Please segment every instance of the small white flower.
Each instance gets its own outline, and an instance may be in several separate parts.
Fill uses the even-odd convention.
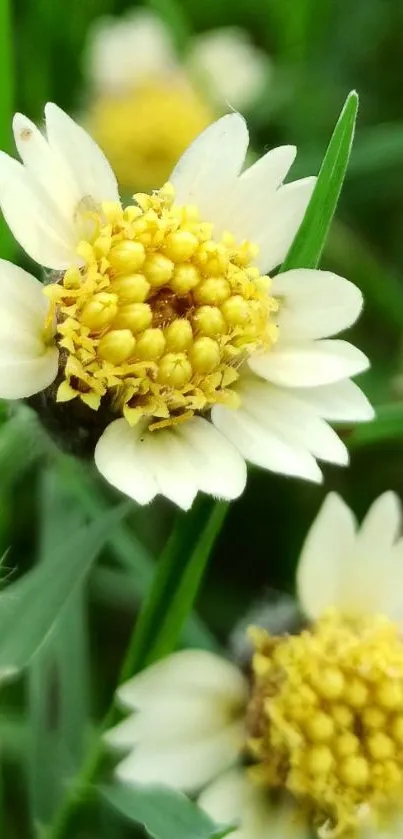
[[[169,32],[158,16],[145,9],[136,9],[129,12],[120,18],[106,17],[97,19],[90,30],[85,57],[87,74],[95,89],[102,93],[115,93],[120,94],[130,89],[144,79],[163,77],[170,73],[179,71],[178,61]]]
[[[217,106],[222,108],[223,103],[239,110],[247,108],[270,81],[270,63],[267,54],[252,44],[248,34],[244,30],[234,27],[227,27],[206,32],[194,38],[189,58],[190,67],[208,84],[207,91]]]
[[[196,651],[179,652],[154,665],[119,688],[117,698],[132,714],[105,735],[109,745],[130,753],[116,768],[117,777],[127,783],[163,783],[197,795],[200,805],[220,823],[240,822],[236,839],[264,839],[286,835],[309,836],[310,815],[320,837],[358,835],[364,839],[386,839],[379,826],[390,827],[398,817],[403,788],[403,644],[400,632],[403,616],[403,540],[400,534],[402,517],[398,498],[390,491],[374,502],[360,528],[339,495],[329,494],[305,540],[298,566],[298,599],[312,625],[297,635],[272,636],[255,628],[252,633],[257,648],[250,682],[235,665],[211,653]],[[283,793],[280,806],[269,797],[272,790]]]
[[[55,105],[46,105],[46,137],[20,113],[14,120],[15,140],[23,164],[2,153],[0,157],[0,205],[12,232],[32,259],[59,272],[44,290],[52,305],[50,312],[41,300],[43,328],[16,303],[25,293],[21,284],[30,282],[40,300],[40,284],[11,267],[3,267],[3,319],[13,333],[12,345],[3,332],[1,364],[5,374],[0,395],[6,398],[29,396],[47,386],[56,375],[56,355],[61,348],[56,400],[74,412],[74,400],[80,400],[93,412],[104,406],[94,461],[108,481],[144,505],[160,492],[186,510],[200,490],[228,500],[239,496],[246,482],[245,460],[267,469],[320,482],[322,476],[316,458],[345,465],[348,460],[347,450],[327,421],[350,422],[372,418],[372,407],[350,378],[368,366],[367,358],[351,344],[329,337],[353,324],[362,307],[362,295],[352,283],[331,273],[302,269],[280,274],[271,281],[266,275],[282,262],[304,215],[315,181],[314,177],[282,185],[297,152],[290,145],[274,149],[242,173],[248,142],[246,123],[237,113],[218,120],[195,141],[175,167],[168,185],[152,196],[137,195],[137,204],[122,209],[114,175],[107,161],[89,135]],[[14,366],[17,342],[23,346],[25,365]],[[17,271],[15,286],[6,279]],[[13,371],[13,385],[9,384],[7,371]]]

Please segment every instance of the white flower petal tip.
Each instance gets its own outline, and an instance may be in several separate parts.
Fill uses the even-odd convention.
[[[175,654],[151,666],[122,686],[118,692],[118,699],[122,705],[136,712],[106,734],[106,740],[112,748],[130,750],[130,754],[116,767],[117,778],[126,782],[163,783],[187,791],[195,791],[230,765],[235,762],[241,751],[244,739],[243,711],[248,695],[247,681],[235,665],[210,652],[198,650],[186,650]]]
[[[369,367],[369,359],[357,348],[347,342],[340,340],[325,340],[295,343],[282,345],[281,341],[275,345],[270,353],[256,354],[249,359],[249,366],[258,376],[280,386],[293,388],[312,387],[335,383],[361,373]]]
[[[202,218],[210,221],[214,219],[215,204],[221,197],[223,190],[227,190],[234,183],[242,168],[248,146],[249,138],[246,122],[240,114],[232,113],[223,117],[204,130],[194,141],[181,157],[169,179],[175,189],[175,197],[178,204],[196,203]]]
[[[58,351],[55,346],[46,342],[43,337],[48,308],[48,302],[43,294],[42,285],[38,280],[20,268],[4,260],[0,260],[0,289],[2,300],[2,307],[0,313],[0,397],[6,399],[17,399],[29,397],[49,386],[56,378],[58,367]]]
[[[362,309],[363,299],[361,291],[351,282],[330,272],[307,269],[295,269],[276,276],[273,280],[272,291],[274,295],[280,298],[280,309],[279,322],[281,343],[324,338],[334,335],[351,326],[357,319]]]
[[[197,694],[202,688],[206,691],[230,697],[241,702],[247,694],[247,682],[237,667],[226,659],[212,652],[197,649],[180,651],[149,667],[119,687],[117,694],[117,698],[122,707],[131,710],[142,710],[148,707],[151,701],[159,702],[163,700],[165,691],[182,696],[189,694]]]
[[[124,419],[116,420],[108,426],[96,446],[95,461],[98,469],[109,482],[141,504],[149,503],[158,493],[163,495],[185,510],[190,508],[198,491],[229,500],[236,498],[242,493],[246,483],[246,463],[235,448],[207,421],[199,417],[195,417],[183,424],[155,432],[149,432],[143,424],[132,429]]]
[[[328,607],[337,605],[340,593],[340,575],[347,569],[355,539],[356,523],[352,512],[339,495],[335,493],[329,493],[322,505],[305,539],[300,556],[297,572],[297,592],[302,607],[308,617],[316,620]]]
[[[55,270],[63,270],[79,262],[76,251],[81,235],[78,209],[82,201],[91,199],[95,204],[105,201],[119,201],[116,179],[104,155],[87,133],[56,105],[48,103],[45,108],[47,132],[46,136],[23,114],[17,113],[13,120],[13,130],[17,149],[23,164],[4,154],[0,153],[0,204],[5,218],[14,236],[31,258],[40,264]]]

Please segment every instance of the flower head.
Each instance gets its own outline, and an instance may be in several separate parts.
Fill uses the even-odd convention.
[[[242,109],[248,106],[259,93],[268,77],[268,60],[264,53],[251,44],[246,33],[235,28],[225,28],[194,37],[189,42],[187,56],[178,58],[170,31],[157,15],[147,10],[136,9],[117,19],[109,17],[98,19],[90,31],[85,56],[85,71],[90,83],[90,92],[85,119],[88,128],[108,155],[122,188],[147,190],[157,187],[167,179],[175,162],[193,139],[220,114],[229,108]]]
[[[178,162],[167,185],[152,195],[137,194],[131,206],[121,207],[115,177],[105,157],[88,135],[54,104],[46,106],[46,137],[23,115],[15,116],[14,133],[22,164],[2,153],[0,160],[0,206],[13,233],[31,257],[53,271],[45,287],[15,268],[3,264],[3,319],[25,338],[12,344],[12,365],[9,331],[3,330],[0,340],[3,375],[0,394],[7,398],[29,396],[52,384],[42,400],[59,422],[67,410],[69,429],[76,421],[95,444],[95,462],[108,481],[143,504],[160,492],[187,510],[199,490],[226,498],[236,498],[244,488],[246,477],[245,460],[269,469],[318,481],[322,477],[315,458],[346,464],[346,448],[326,420],[351,421],[371,418],[372,410],[360,390],[347,378],[368,366],[366,357],[347,342],[327,338],[354,322],[362,306],[361,294],[351,283],[331,273],[308,270],[289,271],[270,280],[268,273],[281,263],[300,224],[314,184],[312,177],[281,185],[296,153],[293,147],[274,149],[242,173],[248,138],[246,124],[238,114],[227,115],[204,132]],[[30,322],[19,304],[28,283],[41,319]]]
[[[403,601],[399,582],[402,576],[403,540],[399,536],[402,515],[396,495],[387,492],[374,503],[359,530],[349,509],[336,494],[329,494],[304,544],[298,567],[298,595],[308,623],[298,634],[275,636],[255,627],[250,631],[255,648],[249,679],[227,661],[200,651],[179,653],[154,666],[122,687],[117,695],[133,713],[107,735],[112,745],[132,750],[116,770],[124,781],[161,781],[193,792],[202,790],[198,801],[218,820],[240,819],[241,835],[250,838],[274,835],[292,822],[299,835],[312,826],[321,837],[365,835],[362,831],[390,826],[400,814],[403,789],[403,640],[401,636]],[[283,803],[279,811],[272,795],[281,794]]]

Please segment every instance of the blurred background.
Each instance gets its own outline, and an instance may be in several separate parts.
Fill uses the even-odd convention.
[[[366,309],[351,339],[371,357],[372,369],[362,377],[363,388],[380,410],[374,427],[344,432],[351,448],[351,469],[324,468],[325,484],[321,487],[251,469],[246,492],[231,508],[218,539],[198,605],[198,616],[187,628],[185,644],[226,643],[229,634],[253,604],[278,591],[292,593],[299,546],[327,490],[338,489],[360,517],[384,488],[403,492],[403,123],[402,69],[403,5],[399,0],[355,0],[354,4],[317,0],[157,0],[141,6],[121,0],[17,1],[10,26],[1,0],[5,48],[1,63],[11,60],[14,71],[13,103],[0,91],[0,107],[21,111],[40,124],[45,101],[54,100],[87,128],[104,149],[116,171],[124,195],[161,186],[184,147],[211,121],[234,107],[248,118],[253,155],[279,144],[297,144],[298,154],[291,178],[316,174],[347,93],[355,87],[361,96],[358,124],[349,172],[321,265],[352,279],[363,291]],[[139,602],[152,577],[155,560],[164,545],[176,514],[170,504],[158,501],[147,509],[133,508],[106,545],[87,583],[79,586],[50,644],[36,656],[25,677],[3,690],[0,711],[0,834],[10,839],[54,836],[42,831],[60,806],[68,781],[81,765],[90,731],[109,704]],[[0,545],[4,583],[14,581],[35,564],[57,554],[66,536],[81,524],[100,516],[120,499],[94,473],[91,466],[60,453],[27,407],[11,412],[6,404],[0,406]],[[72,831],[73,838],[121,839],[132,834],[108,813],[87,804]],[[2,225],[0,232],[0,256],[29,265]],[[2,148],[14,154],[8,128],[0,139]]]

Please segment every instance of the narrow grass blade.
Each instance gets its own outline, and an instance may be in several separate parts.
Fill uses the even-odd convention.
[[[184,623],[192,608],[203,578],[208,560],[229,508],[229,503],[216,502],[209,515],[194,548],[189,557],[170,603],[165,619],[163,619],[157,634],[155,642],[146,657],[146,665],[150,664],[173,651],[177,646]],[[180,544],[173,547],[178,553],[181,549]]]
[[[153,579],[155,567],[155,560],[141,543],[131,528],[126,523],[120,523],[111,534],[107,544],[120,564],[127,572],[127,584],[131,591],[135,602],[145,596],[149,589]],[[79,500],[86,513],[95,518],[104,515],[109,508],[97,483],[91,475],[76,462],[69,458],[63,458],[60,463],[61,476],[74,497]],[[216,643],[212,634],[200,619],[195,615],[190,615],[186,623],[183,636],[183,640],[186,645],[202,647],[209,649],[216,647]]]
[[[317,268],[336,208],[345,176],[353,141],[358,104],[358,95],[353,91],[348,96],[332,136],[321,167],[313,194],[302,223],[284,262],[280,271],[285,271],[297,268]]]
[[[228,505],[217,502],[222,508],[222,516],[217,512],[216,525],[211,523],[211,503],[209,499],[202,498],[197,501],[188,513],[179,513],[176,525],[158,564],[153,584],[149,594],[144,601],[139,616],[131,647],[128,651],[122,681],[141,669],[148,663],[154,645],[160,645],[166,652],[172,649],[187,613],[192,607],[203,572]],[[167,627],[171,639],[164,641],[163,625]],[[204,541],[205,528],[209,528],[209,534]],[[172,608],[173,612],[172,618],[166,617]],[[196,549],[200,540],[201,547],[200,552]],[[187,572],[190,561],[192,570]]]

